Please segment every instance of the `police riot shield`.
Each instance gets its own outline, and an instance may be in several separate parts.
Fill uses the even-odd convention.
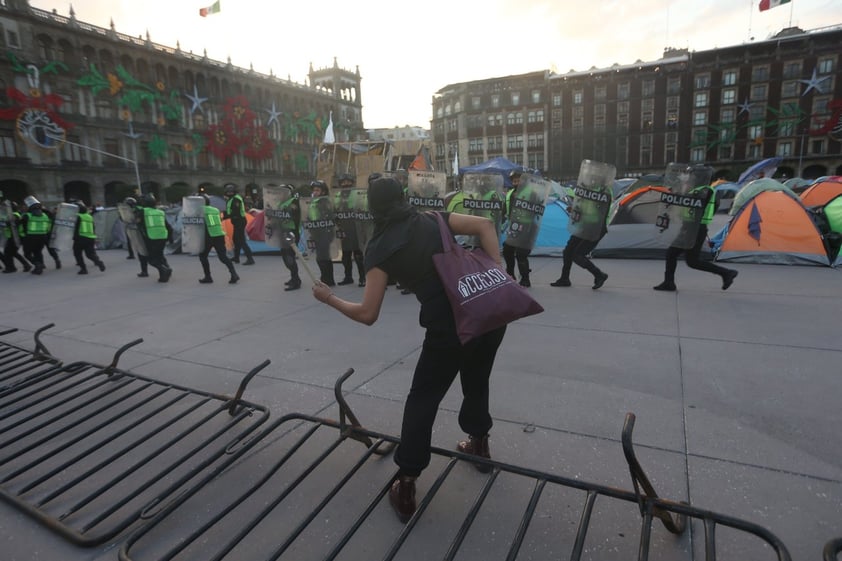
[[[0,251],[2,251],[5,246],[7,239],[11,234],[13,223],[13,215],[11,212],[11,208],[5,204],[9,201],[4,201],[0,206]],[[6,232],[7,228],[9,230],[8,237]]]
[[[533,249],[541,223],[545,208],[546,201],[551,190],[551,184],[548,180],[529,174],[522,174],[518,189],[511,196],[509,200],[508,223],[506,230],[506,244],[513,247],[528,250]]]
[[[503,176],[499,174],[466,174],[463,178],[462,189],[463,197],[461,201],[462,212],[466,214],[488,218],[494,224],[498,237],[501,231],[501,227],[505,211],[505,189]],[[478,240],[473,239],[468,242],[469,245],[478,245]]]
[[[71,251],[72,247],[79,207],[75,204],[66,203],[62,203],[59,207],[55,215],[50,237],[49,247],[62,251]]]
[[[295,203],[296,197],[288,186],[284,185],[278,186],[263,186],[264,220],[264,238],[266,244],[279,249],[290,246],[287,234],[292,233],[295,240],[300,233],[296,231],[296,222],[301,218],[295,215],[298,211],[298,207]]]
[[[329,197],[309,197],[300,199],[302,226],[307,235],[307,246],[309,254],[315,254],[318,261],[334,260],[339,258],[340,250],[339,243],[335,236],[335,225],[332,204]]]
[[[138,227],[137,220],[134,207],[121,203],[117,207],[121,220],[124,224],[126,236],[134,251],[144,257],[148,256],[145,241]]]
[[[568,212],[569,216],[568,230],[571,236],[576,236],[584,240],[595,241],[600,239],[605,231],[607,216],[610,209],[613,195],[613,184],[616,174],[616,167],[610,164],[588,160],[583,160],[581,164],[577,184],[574,190],[574,196]]]
[[[354,213],[354,224],[356,232],[359,249],[364,253],[368,242],[372,237],[374,230],[374,220],[369,210],[368,199],[368,190],[361,188],[351,189],[349,200],[349,204]]]
[[[710,182],[713,171],[710,167],[701,165],[691,166],[684,164],[671,163],[667,167],[664,177],[664,185],[669,188],[668,192],[661,193],[658,213],[655,225],[657,242],[660,247],[670,247],[689,249],[695,244],[702,218],[703,218],[711,190],[706,187]]]
[[[204,208],[205,205],[204,198],[200,196],[184,196],[182,203],[182,218],[181,246],[182,252],[195,255],[201,253],[205,248],[205,229],[206,231]]]
[[[352,207],[351,195],[353,190],[352,188],[346,188],[344,189],[336,189],[333,193],[333,200],[334,220],[336,227],[336,237],[339,241],[343,251],[360,250],[356,229],[355,211]]]
[[[7,224],[11,235],[11,239],[13,240],[16,247],[20,247],[21,243],[18,228],[19,219],[15,216],[11,201],[6,200],[3,206],[5,208]],[[5,241],[4,246],[5,248]]]
[[[408,177],[408,187],[407,200],[413,206],[423,211],[429,210],[438,211],[445,211],[446,174],[442,172],[424,171],[410,171]]]

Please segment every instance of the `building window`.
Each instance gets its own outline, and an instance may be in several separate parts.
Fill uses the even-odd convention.
[[[533,90],[531,93],[532,104],[536,104],[541,102],[541,91],[539,90]]]
[[[528,156],[528,167],[533,169],[544,170],[544,161],[542,153],[529,153]]]
[[[762,139],[764,132],[764,126],[761,124],[756,124],[748,126],[748,135],[749,139],[754,140]]]
[[[764,119],[766,114],[766,108],[765,104],[759,104],[751,107],[749,111],[749,119],[752,121],[759,121]]]
[[[823,154],[825,150],[825,144],[824,140],[813,140],[811,143],[811,154]]]
[[[828,107],[829,99],[825,98],[813,98],[813,115],[823,115],[829,113]]]
[[[556,128],[561,127],[562,121],[562,114],[561,110],[553,109],[551,115],[551,127]]]
[[[64,159],[70,161],[79,162],[83,161],[83,156],[79,145],[81,140],[78,136],[68,135],[66,139],[70,142],[64,144]]]
[[[648,79],[642,81],[642,97],[649,97],[654,96],[655,92],[655,83],[654,79]]]
[[[515,113],[512,112],[507,114],[507,125],[511,126],[515,124]]]
[[[679,95],[681,91],[681,81],[679,77],[673,77],[668,79],[667,86],[667,95]]]
[[[13,131],[9,130],[2,130],[0,133],[0,158],[17,158],[15,139]]]
[[[641,127],[645,130],[651,130],[654,124],[653,120],[653,116],[652,112],[641,112]]]
[[[454,112],[458,114],[459,113],[462,111],[461,101],[458,100],[454,102]]]
[[[705,149],[702,147],[696,147],[691,149],[691,162],[703,162],[705,159]]]
[[[523,135],[509,135],[507,138],[507,147],[509,150],[514,149],[523,149]]]
[[[698,74],[695,76],[694,85],[696,90],[703,89],[708,89],[710,86],[710,73],[704,73],[702,74]]]
[[[799,81],[794,80],[783,82],[781,88],[781,97],[785,98],[798,97],[798,91]]]
[[[720,123],[733,123],[735,120],[736,113],[734,108],[728,108],[720,110]]]
[[[519,105],[520,103],[520,97],[519,92],[511,92],[511,104],[514,105]]]
[[[706,125],[707,119],[707,111],[695,111],[694,114],[693,126],[702,126]]]
[[[748,146],[747,153],[747,157],[750,159],[758,159],[762,157],[762,143],[756,144],[753,143]]]
[[[439,106],[436,110],[436,117],[440,119],[443,117],[443,110],[442,106]]]
[[[561,94],[553,94],[552,99],[552,103],[554,107],[560,107],[562,104],[562,98]]]
[[[667,98],[667,109],[670,110],[677,111],[680,106],[680,97],[676,96],[671,96]]]
[[[583,103],[583,91],[581,90],[576,90],[573,94],[573,102],[575,105],[579,105]]]
[[[678,117],[677,113],[673,112],[668,112],[667,117],[666,124],[668,129],[674,129],[678,127]]]
[[[795,136],[796,124],[796,120],[783,120],[778,123],[778,137],[790,137]]]
[[[496,108],[500,106],[500,98],[499,94],[493,94],[491,97],[491,103],[492,107]]]
[[[606,98],[606,86],[601,85],[594,88],[594,97],[596,101],[604,101]]]
[[[829,74],[833,72],[834,62],[834,58],[824,58],[819,60],[816,68],[818,74]]]
[[[619,131],[623,132],[628,130],[629,120],[629,116],[626,112],[622,114],[618,114],[617,121],[617,126]]]
[[[725,70],[722,75],[722,86],[732,86],[736,85],[737,81],[737,77],[738,75],[736,70]]]
[[[762,65],[760,66],[755,66],[752,71],[752,82],[761,82],[769,80],[769,65]]]
[[[736,89],[724,89],[722,92],[722,105],[733,104],[736,102]]]
[[[617,90],[617,96],[618,100],[622,100],[630,98],[630,82],[619,83]]]
[[[469,151],[474,152],[483,151],[483,138],[469,138]]]
[[[655,106],[654,99],[648,98],[650,99],[643,99],[641,102],[641,111],[646,112],[653,112]]]
[[[783,157],[787,157],[792,155],[793,151],[793,143],[790,141],[778,142],[777,155]]]
[[[758,84],[751,87],[750,101],[765,101],[767,98],[767,94],[768,88],[766,84]]]
[[[452,107],[450,103],[449,103],[445,106],[445,110],[444,112],[445,116],[450,116],[452,113]]]
[[[694,107],[706,107],[708,104],[708,92],[697,92],[694,97]]]
[[[802,66],[801,61],[791,61],[783,63],[782,75],[784,79],[796,79],[800,77],[801,73]]]
[[[542,148],[544,145],[544,137],[543,133],[532,133],[528,135],[527,140],[528,144],[528,148]]]
[[[720,145],[719,148],[719,160],[729,160],[733,159],[733,145],[726,146]]]
[[[481,109],[481,97],[479,96],[473,96],[472,99],[472,109],[477,110]]]

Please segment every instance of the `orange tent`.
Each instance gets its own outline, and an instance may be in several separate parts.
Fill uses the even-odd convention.
[[[823,206],[836,197],[842,194],[842,176],[832,176],[815,183],[800,194],[801,201],[805,207]]]
[[[222,226],[225,233],[225,240],[226,248],[229,250],[233,249],[233,226],[230,220],[222,220]],[[246,232],[248,232],[249,224],[255,219],[248,211],[246,214]]]
[[[807,209],[789,193],[781,191],[761,191],[746,203],[732,219],[727,228],[727,232],[716,256],[716,261],[774,264],[806,264],[831,266],[826,248],[819,230]]]

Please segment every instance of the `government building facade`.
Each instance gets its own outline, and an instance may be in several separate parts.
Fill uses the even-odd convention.
[[[499,155],[557,180],[575,180],[583,158],[616,164],[618,178],[662,173],[669,162],[705,163],[714,167],[717,177],[734,180],[750,165],[767,157],[782,157],[777,176],[814,178],[842,174],[842,25],[815,30],[787,29],[766,40],[697,52],[667,49],[661,59],[564,74],[543,71],[448,85],[434,94],[432,128],[436,169],[449,171],[457,150],[461,166],[477,164]]]
[[[301,184],[314,177],[325,131],[331,122],[337,142],[364,138],[359,68],[353,71],[340,68],[335,59],[330,67],[309,70],[308,84],[300,84],[271,74],[263,74],[189,52],[153,43],[150,37],[132,37],[118,32],[77,21],[71,7],[69,18],[29,6],[28,0],[4,0],[0,5],[0,179],[0,191],[10,200],[19,201],[31,194],[48,204],[79,198],[89,204],[110,206],[138,190],[155,194],[161,202],[178,203],[184,195],[198,192],[221,193],[222,185],[233,182],[244,196],[258,198],[263,185],[283,183]]]

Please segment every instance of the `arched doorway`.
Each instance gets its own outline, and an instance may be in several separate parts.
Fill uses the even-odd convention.
[[[177,182],[169,186],[165,191],[167,202],[180,205],[182,203],[183,197],[191,195],[195,193],[195,190],[188,184],[184,182]]]
[[[775,174],[775,179],[778,179],[782,181],[795,177],[795,172],[794,168],[787,166],[779,166]]]
[[[0,199],[4,199],[20,203],[22,202],[24,198],[30,194],[27,184],[20,180],[8,179],[0,180],[0,192],[2,192],[2,196]]]
[[[141,192],[144,194],[150,194],[154,195],[157,201],[161,202],[161,186],[158,182],[149,181],[147,182],[143,182],[141,188]]]
[[[92,204],[90,190],[90,185],[88,182],[80,181],[70,181],[63,186],[63,193],[64,201],[67,202],[73,200],[80,200],[89,206]]]
[[[815,164],[805,168],[802,173],[802,177],[806,179],[816,179],[827,175],[827,168],[822,165]]]
[[[129,185],[120,181],[116,181],[105,184],[104,188],[105,198],[104,206],[108,207],[114,207],[128,197],[137,195],[136,188],[134,185]]]

